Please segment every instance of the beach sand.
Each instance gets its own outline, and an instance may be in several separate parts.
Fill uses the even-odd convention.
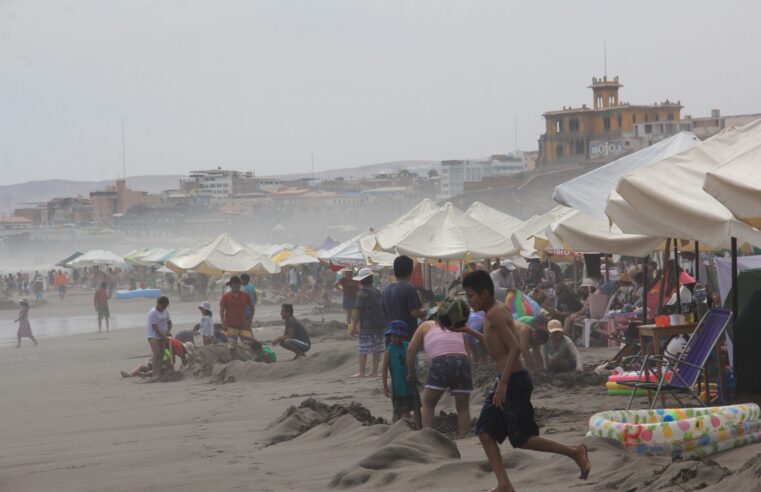
[[[312,330],[313,348],[308,357],[295,361],[278,346],[279,363],[269,365],[229,360],[222,346],[205,349],[180,381],[151,384],[137,378],[122,379],[118,372],[131,369],[149,357],[143,325],[97,334],[89,294],[79,294],[62,303],[55,300],[30,312],[33,330],[36,319],[91,315],[90,333],[42,339],[38,348],[25,339],[22,348],[0,347],[0,406],[4,420],[0,445],[0,491],[285,490],[419,490],[484,491],[496,484],[476,436],[455,440],[433,430],[412,432],[404,422],[376,424],[378,418],[391,420],[391,402],[383,396],[380,379],[350,379],[356,371],[356,345],[335,322]],[[607,396],[603,385],[591,374],[573,378],[537,377],[534,400],[542,434],[567,443],[587,443],[593,468],[588,481],[580,481],[576,465],[568,458],[502,447],[507,469],[517,491],[761,490],[761,445],[752,445],[711,456],[711,460],[675,462],[665,458],[638,456],[612,442],[584,437],[592,413],[625,406],[626,398]],[[113,319],[142,319],[152,304],[151,300],[112,301]],[[260,307],[257,318],[266,325],[256,336],[265,341],[281,334],[277,305]],[[471,412],[477,417],[492,370],[477,370]],[[174,303],[169,308],[175,318],[192,320],[195,315],[195,303]],[[610,356],[612,348],[581,349],[588,365]],[[296,306],[296,317],[321,321],[309,306]],[[10,332],[15,313],[0,312],[4,337]],[[445,396],[436,411],[454,412],[453,399]],[[451,418],[442,418],[442,430],[451,429]],[[342,314],[334,312],[327,320],[339,320]],[[192,326],[186,323],[175,326],[175,331]]]

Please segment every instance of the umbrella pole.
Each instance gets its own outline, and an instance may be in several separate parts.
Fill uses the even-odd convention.
[[[696,282],[700,282],[700,263],[699,246],[699,242],[695,240],[694,245],[695,253],[695,278]]]
[[[678,251],[678,247],[676,238],[673,243],[674,253],[674,275],[676,290],[676,303],[677,313],[681,312],[681,302],[680,293],[679,278]]]
[[[605,274],[605,281],[608,282],[610,278],[609,273],[610,268],[609,263],[609,257],[606,253],[605,256],[605,267],[606,265]]]
[[[671,238],[667,238],[665,248],[663,252],[661,272],[659,299],[658,313],[660,313],[663,307],[663,303],[665,302],[665,297],[666,267],[668,259],[670,252],[671,242]]]
[[[647,309],[648,311],[648,277],[649,257],[643,257],[643,296],[642,301],[643,311],[642,320],[643,324],[647,324],[648,316]]]
[[[732,317],[733,325],[737,318],[739,306],[738,305],[738,278],[737,249],[737,239],[733,236],[731,239],[731,262],[732,284]]]

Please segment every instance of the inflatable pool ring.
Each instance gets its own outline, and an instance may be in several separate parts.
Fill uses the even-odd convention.
[[[633,371],[608,376],[608,382],[630,381],[634,381],[638,380],[643,381],[645,380],[645,375],[640,376],[639,372]],[[653,382],[658,382],[658,380],[650,371],[647,375],[648,381]],[[670,380],[672,373],[671,371],[666,371],[666,381]]]
[[[701,458],[713,453],[761,441],[761,411],[757,404],[739,404],[730,406],[698,408],[608,411],[596,414],[590,419],[588,436],[615,439],[640,454],[651,454],[676,458]]]
[[[609,396],[618,396],[622,395],[629,396],[633,389],[633,387],[620,384],[617,382],[608,381],[605,385]],[[636,391],[636,396],[647,396],[647,389],[643,388],[638,388]],[[710,383],[709,386],[712,398],[716,396],[716,383]],[[704,395],[704,390],[702,394],[701,399]]]
[[[115,291],[115,298],[118,299],[145,298],[158,298],[161,294],[160,289],[136,289],[134,290],[119,290]]]

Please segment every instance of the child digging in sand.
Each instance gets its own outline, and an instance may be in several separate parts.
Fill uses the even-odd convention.
[[[399,319],[390,323],[384,334],[390,338],[390,342],[386,349],[383,362],[382,378],[384,394],[392,400],[393,415],[392,422],[397,422],[400,418],[411,419],[411,413],[414,409],[415,401],[410,384],[407,379],[406,353],[409,343],[405,340],[408,329],[407,324]],[[389,388],[388,379],[389,372],[391,376],[391,385]]]
[[[581,480],[588,477],[591,467],[585,445],[568,446],[540,436],[530,399],[533,388],[531,377],[520,361],[521,351],[511,313],[503,304],[495,299],[493,282],[486,272],[476,270],[465,277],[463,284],[470,306],[475,310],[487,312],[483,335],[465,326],[463,331],[479,339],[496,362],[498,373],[494,388],[487,396],[476,426],[476,431],[499,484],[492,491],[514,491],[513,487],[508,478],[498,443],[502,443],[507,437],[513,447],[565,455],[574,460],[579,467]]]

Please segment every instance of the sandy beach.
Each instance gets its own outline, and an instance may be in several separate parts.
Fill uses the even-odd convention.
[[[289,354],[277,347],[279,362],[270,365],[230,360],[222,345],[203,350],[178,382],[149,384],[137,378],[122,379],[118,371],[131,369],[149,357],[144,327],[130,320],[142,320],[153,302],[149,300],[112,301],[114,331],[98,334],[89,293],[75,293],[64,303],[55,299],[31,312],[32,328],[42,320],[81,316],[89,325],[70,328],[79,334],[42,338],[36,348],[26,339],[21,348],[0,346],[1,398],[4,422],[0,449],[0,491],[255,490],[259,491],[378,490],[487,490],[496,484],[476,436],[453,441],[445,432],[452,429],[452,419],[440,418],[441,433],[431,430],[412,432],[405,423],[387,424],[391,416],[391,402],[383,396],[380,378],[351,379],[356,367],[356,346],[337,322],[341,313],[327,314],[325,324],[310,306],[296,306],[296,317],[312,320],[313,349],[306,358],[291,362]],[[675,462],[665,458],[639,456],[614,443],[584,436],[592,413],[625,406],[625,397],[608,397],[599,377],[587,372],[562,378],[536,375],[534,401],[542,433],[567,443],[586,442],[593,469],[588,481],[579,480],[576,465],[568,458],[502,447],[506,466],[517,491],[594,490],[761,490],[761,445],[752,445],[713,455],[710,460]],[[257,318],[265,326],[256,334],[260,340],[270,340],[281,333],[276,304],[259,308]],[[471,413],[476,418],[492,373],[486,368],[475,371]],[[178,330],[190,327],[195,315],[195,303],[176,303],[169,306]],[[613,348],[580,349],[588,366],[612,354]],[[12,331],[15,311],[0,312],[4,341]],[[436,411],[453,412],[453,400],[446,396]]]

